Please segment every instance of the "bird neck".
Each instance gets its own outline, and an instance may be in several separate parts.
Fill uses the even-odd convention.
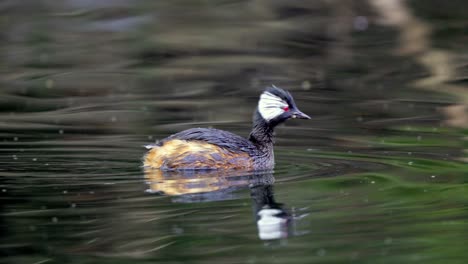
[[[274,126],[269,125],[263,118],[257,110],[254,115],[253,123],[253,127],[249,137],[249,141],[256,145],[261,150],[265,152],[273,148],[274,139],[273,141]]]

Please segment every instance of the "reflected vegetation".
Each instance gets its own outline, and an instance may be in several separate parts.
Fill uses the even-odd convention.
[[[5,263],[369,263],[465,263],[468,258],[465,243],[468,228],[467,125],[467,1],[403,0],[359,0],[277,1],[253,0],[215,1],[101,1],[81,0],[49,1],[0,1],[0,233],[0,253]],[[182,175],[157,171],[141,171],[142,146],[182,130],[194,127],[213,127],[246,136],[251,129],[251,116],[260,92],[271,83],[290,90],[301,110],[313,117],[308,123],[291,121],[276,130],[275,174],[254,175],[237,172],[233,175],[215,173]]]

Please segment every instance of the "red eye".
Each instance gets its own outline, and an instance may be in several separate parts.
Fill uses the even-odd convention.
[[[283,107],[284,112],[285,111],[289,111],[289,107],[288,106],[284,106],[286,107]]]

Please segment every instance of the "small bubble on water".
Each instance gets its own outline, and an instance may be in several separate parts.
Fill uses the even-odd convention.
[[[59,134],[64,134],[64,130],[61,129],[57,132],[59,132]]]
[[[317,249],[316,255],[321,257],[326,255],[326,250],[322,248],[318,250]]]
[[[409,152],[406,154],[411,155],[412,155],[412,152]]]
[[[48,89],[49,89],[53,88],[55,83],[54,80],[50,79],[47,79],[45,83],[45,87]]]
[[[37,161],[37,158],[32,158],[32,161]]]
[[[148,137],[148,140],[152,140],[153,138],[152,134],[151,136],[150,134]]]
[[[409,164],[408,165],[412,166],[413,164],[413,162],[411,161],[407,163]]]
[[[386,239],[385,237],[384,243],[388,245],[391,244],[392,244],[393,240],[391,237],[387,237]]]
[[[360,116],[356,118],[356,121],[361,122],[364,120],[362,116]]]
[[[57,223],[58,222],[58,218],[56,217],[52,217],[52,219],[51,219],[53,223]]]
[[[419,141],[423,140],[422,139],[422,138],[419,134],[417,137],[418,142]]]
[[[47,63],[49,59],[49,55],[46,53],[42,53],[39,55],[39,59],[41,63]]]
[[[173,233],[179,235],[184,233],[184,229],[176,226],[172,228]]]
[[[70,207],[72,208],[76,208],[76,204],[74,203],[72,203]]]
[[[15,161],[16,160],[18,159],[17,155],[12,155],[12,157]]]
[[[371,184],[375,184],[375,181],[371,181]]]
[[[367,30],[367,29],[369,25],[368,19],[364,16],[356,16],[353,21],[353,26],[355,30],[359,31],[363,31]]]
[[[30,225],[29,228],[30,231],[35,231],[36,230],[36,226],[32,225]]]
[[[68,192],[69,191],[65,190],[64,189],[63,194],[67,194]]]
[[[46,163],[43,165],[48,166],[49,166],[49,163]]]
[[[431,175],[431,178],[435,178],[437,176],[435,175]]]
[[[113,116],[112,116],[110,120],[112,121],[110,122],[116,122],[117,121],[117,117]]]
[[[13,139],[14,141],[18,141],[18,137],[14,137]]]
[[[307,80],[306,80],[302,82],[301,87],[303,90],[310,90],[311,88],[311,83]]]
[[[4,193],[8,191],[6,189],[2,189],[2,193],[3,191]]]

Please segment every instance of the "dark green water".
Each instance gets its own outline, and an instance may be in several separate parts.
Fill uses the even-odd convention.
[[[467,263],[466,239],[468,235],[467,90],[468,47],[466,34],[468,5],[463,1],[225,1],[120,1],[96,3],[85,0],[69,0],[61,2],[32,1],[5,1],[0,3],[0,188],[1,192],[0,247],[2,263],[389,263]],[[209,174],[180,175],[145,172],[140,168],[145,145],[181,130],[193,127],[215,127],[247,136],[251,125],[250,119],[261,91],[271,83],[290,90],[302,111],[312,116],[312,120],[293,120],[278,128],[275,151],[277,165],[274,174],[246,175],[240,171],[229,175]]]

